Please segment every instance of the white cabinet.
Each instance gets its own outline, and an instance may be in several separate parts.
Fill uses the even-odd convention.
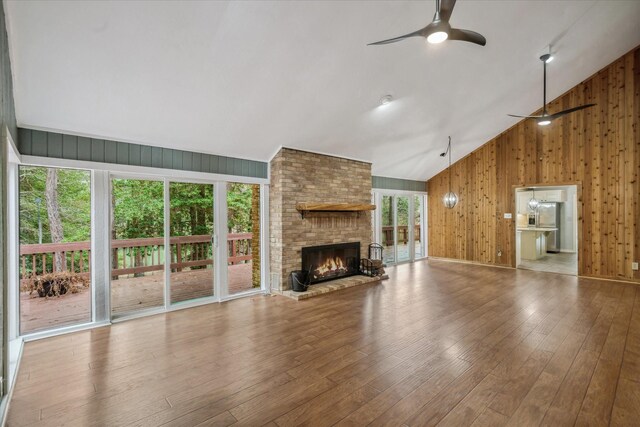
[[[548,232],[533,230],[522,230],[519,234],[521,235],[520,242],[521,252],[520,250],[521,259],[532,260],[537,260],[546,255],[546,233]]]
[[[530,191],[525,191],[521,192],[517,192],[517,205],[518,213],[523,214],[529,214],[528,203],[532,196],[532,192]]]
[[[536,198],[541,202],[566,202],[567,198],[566,190],[543,190],[541,191],[536,191]]]
[[[536,190],[535,193],[533,191],[520,191],[516,193],[517,201],[517,213],[522,214],[528,214],[530,211],[528,207],[528,202],[535,194],[535,198],[540,202],[566,202],[567,198],[567,194],[566,190]]]

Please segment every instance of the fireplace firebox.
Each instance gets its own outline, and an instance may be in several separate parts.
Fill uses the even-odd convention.
[[[322,282],[354,275],[359,274],[360,256],[360,242],[346,243],[307,247],[302,247],[302,269],[309,272],[310,284]]]

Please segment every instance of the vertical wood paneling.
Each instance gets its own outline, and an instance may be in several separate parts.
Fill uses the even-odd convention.
[[[515,202],[514,189],[519,186],[577,184],[579,189],[579,275],[640,281],[640,272],[631,270],[631,261],[640,261],[640,135],[640,48],[636,48],[595,75],[552,102],[550,108],[551,112],[586,103],[597,103],[596,107],[566,116],[547,127],[541,128],[533,122],[522,121],[453,165],[453,188],[461,198],[459,204],[452,210],[444,208],[441,199],[448,189],[448,170],[428,180],[429,198],[429,253],[433,256],[515,267]],[[506,212],[514,213],[514,219],[503,219]]]

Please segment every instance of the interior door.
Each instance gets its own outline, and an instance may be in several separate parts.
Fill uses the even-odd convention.
[[[205,184],[170,182],[169,187],[170,211],[170,248],[171,260],[169,282],[170,300],[172,304],[182,302],[214,296],[214,269],[215,265],[214,234],[214,186],[210,184]]]

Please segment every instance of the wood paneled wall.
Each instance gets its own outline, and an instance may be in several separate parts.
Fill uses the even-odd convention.
[[[455,209],[445,209],[441,199],[448,189],[448,169],[428,181],[429,256],[515,267],[515,187],[535,185],[578,184],[579,238],[579,275],[635,281],[640,282],[640,272],[631,270],[631,262],[640,260],[640,46],[552,102],[550,112],[588,103],[597,103],[595,107],[566,116],[546,127],[541,127],[530,121],[521,121],[452,166],[452,184],[460,199]],[[503,213],[513,213],[513,219],[504,219]]]

